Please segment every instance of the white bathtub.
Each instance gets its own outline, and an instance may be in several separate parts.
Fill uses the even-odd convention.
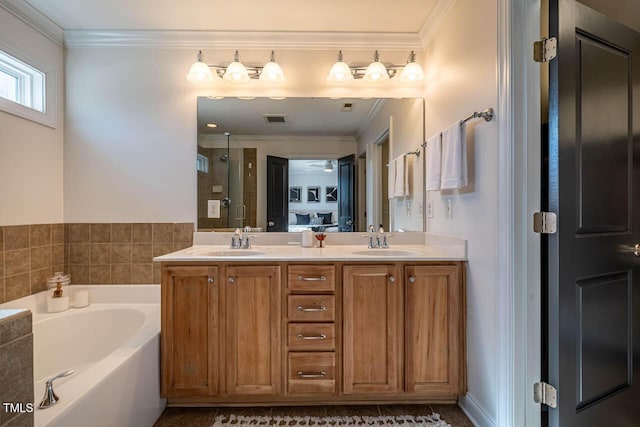
[[[78,285],[71,288],[89,289],[91,303],[89,307],[50,314],[46,313],[45,292],[0,305],[0,308],[29,308],[33,314],[34,350],[34,384],[35,426],[59,426],[63,427],[98,426],[139,427],[152,426],[167,404],[160,396],[159,371],[160,295],[159,285]],[[60,400],[56,405],[43,410],[36,408],[44,394],[44,382],[51,376],[70,369],[76,370],[73,375],[55,380],[54,389]]]

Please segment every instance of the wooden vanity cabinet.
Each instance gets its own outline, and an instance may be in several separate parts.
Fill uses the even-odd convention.
[[[163,271],[161,296],[162,362],[162,395],[167,397],[194,396],[214,396],[218,394],[218,345],[219,341],[218,330],[218,271],[216,267],[207,266],[166,267]]]
[[[382,262],[257,263],[245,262],[193,263],[163,263],[162,268],[162,328],[161,337],[162,395],[174,406],[186,405],[299,404],[390,402],[453,402],[466,391],[465,320],[465,279],[463,262]]]

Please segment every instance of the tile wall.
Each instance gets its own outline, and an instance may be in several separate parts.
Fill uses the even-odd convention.
[[[144,284],[160,282],[160,265],[151,261],[153,257],[192,246],[194,223],[100,223],[96,224],[73,223],[67,224],[23,225],[0,228],[0,303],[42,291],[46,289],[46,280],[53,272],[62,271],[70,273],[74,284]]]

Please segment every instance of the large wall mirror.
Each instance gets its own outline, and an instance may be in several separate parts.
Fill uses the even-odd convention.
[[[412,191],[401,197],[389,197],[388,163],[406,152],[416,150],[424,140],[424,103],[422,99],[292,98],[279,99],[263,98],[242,99],[232,98],[198,97],[198,149],[197,156],[198,192],[198,230],[223,230],[250,227],[256,231],[300,231],[306,229],[330,232],[365,231],[370,224],[392,230],[423,231],[422,206],[422,158],[414,154],[407,165]]]

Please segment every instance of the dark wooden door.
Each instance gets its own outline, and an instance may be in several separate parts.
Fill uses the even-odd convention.
[[[284,232],[288,231],[288,159],[272,156],[267,156],[267,232]]]
[[[572,0],[552,0],[550,6],[550,35],[558,37],[558,56],[550,65],[549,209],[558,214],[558,232],[548,237],[548,258],[549,382],[558,388],[558,408],[549,410],[549,425],[562,427],[617,426],[640,426],[640,258],[634,256],[633,248],[640,240],[640,36],[635,32]]]
[[[351,232],[355,230],[355,155],[350,155],[338,159],[338,190],[339,194],[338,203],[338,220],[339,231],[344,232]]]

